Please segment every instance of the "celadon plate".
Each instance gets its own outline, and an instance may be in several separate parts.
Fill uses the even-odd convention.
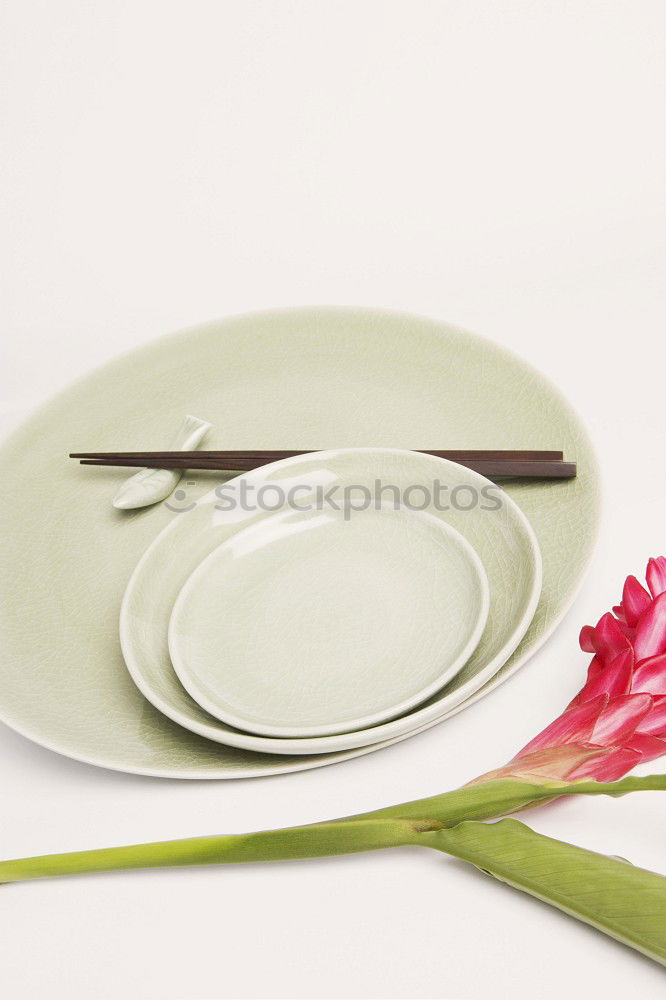
[[[287,459],[248,473],[208,493],[193,509],[174,519],[144,554],[129,582],[120,614],[120,632],[123,652],[130,673],[144,695],[166,715],[200,735],[232,746],[268,753],[306,754],[347,751],[409,734],[442,717],[492,677],[516,647],[531,622],[538,601],[542,578],[540,553],[534,533],[520,508],[494,484],[463,466],[432,457],[395,449],[342,449]],[[469,542],[483,564],[489,585],[488,621],[476,648],[461,670],[422,705],[393,720],[347,733],[296,738],[262,736],[238,730],[210,716],[198,703],[199,687],[192,698],[180,683],[171,662],[167,640],[168,623],[181,588],[192,572],[227,539],[241,538],[241,543],[260,537],[267,517],[262,507],[293,497],[298,506],[329,511],[347,498],[353,513],[339,531],[350,529],[348,545],[359,544],[365,515],[372,514],[376,498],[383,502],[389,493],[395,502],[419,507],[438,523],[451,526]],[[359,558],[346,551],[347,588]],[[407,666],[416,670],[417,650],[410,649]],[[251,642],[250,623],[244,622],[246,642]],[[359,507],[370,495],[370,509]],[[342,585],[345,566],[337,571]]]
[[[589,562],[596,537],[600,506],[599,476],[593,452],[582,422],[553,384],[518,357],[485,339],[436,320],[372,309],[304,308],[230,317],[162,338],[115,360],[77,382],[40,408],[0,448],[3,495],[0,518],[3,573],[0,577],[0,719],[39,744],[80,760],[118,770],[171,777],[204,778],[244,777],[312,767],[367,751],[309,757],[271,756],[223,746],[185,730],[157,710],[140,694],[125,668],[118,636],[118,616],[124,588],[139,558],[160,531],[217,481],[201,473],[184,480],[169,502],[134,512],[115,511],[110,502],[127,475],[126,470],[82,468],[65,457],[71,450],[161,449],[185,414],[194,413],[214,425],[206,438],[207,448],[283,448],[307,450],[335,447],[560,449],[579,466],[576,480],[556,482],[517,481],[504,485],[534,527],[543,558],[543,585],[539,605],[525,637],[498,673],[457,709],[484,695],[516,671],[543,644],[571,604]],[[468,681],[465,667],[452,684]],[[514,568],[507,563],[503,572],[511,580]]]
[[[212,715],[233,727],[264,736],[302,738],[349,733],[398,717],[435,694],[463,666],[478,643],[488,617],[489,593],[485,571],[471,544],[445,522],[422,511],[381,503],[355,508],[351,503],[304,510],[301,496],[298,507],[289,506],[254,523],[218,546],[189,577],[177,598],[169,624],[169,651],[175,672],[194,700]],[[360,480],[366,454],[356,456]]]

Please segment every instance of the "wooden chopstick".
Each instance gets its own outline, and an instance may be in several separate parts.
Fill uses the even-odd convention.
[[[171,452],[107,453],[77,453],[70,456],[81,459],[81,465],[163,468],[240,472],[248,471],[273,461],[306,453],[275,451],[250,454],[246,452]],[[512,457],[517,455],[524,456],[525,452],[429,452],[424,453],[438,457],[449,458],[489,478],[569,479],[576,476],[576,463],[565,462],[558,458]]]
[[[69,458],[86,459],[161,459],[221,459],[225,460],[262,458],[269,462],[299,455],[308,454],[319,449],[307,450],[237,450],[231,451],[209,450],[185,451],[130,451],[70,453]],[[511,450],[471,450],[422,450],[421,453],[460,462],[467,460],[474,461],[514,461],[563,461],[563,451]]]

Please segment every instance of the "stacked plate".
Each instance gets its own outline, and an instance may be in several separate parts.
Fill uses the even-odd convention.
[[[166,527],[139,562],[125,593],[120,619],[122,651],[132,677],[144,696],[165,715],[187,729],[218,743],[266,754],[309,755],[365,747],[412,733],[444,716],[494,676],[517,647],[533,619],[541,591],[542,571],[538,542],[528,520],[506,492],[463,466],[417,453],[391,449],[345,449],[300,456],[257,469],[213,490]]]
[[[424,730],[481,698],[521,667],[545,641],[570,606],[590,560],[599,519],[599,475],[586,430],[554,385],[522,360],[481,338],[437,321],[379,310],[306,308],[226,318],[155,341],[81,379],[39,410],[0,447],[0,470],[6,502],[0,506],[3,570],[0,576],[0,720],[46,748],[101,767],[172,778],[236,778],[275,774],[321,766],[382,748]],[[250,473],[214,492],[219,476],[191,471],[169,503],[134,512],[118,512],[110,504],[126,472],[79,467],[65,458],[70,451],[161,448],[168,430],[193,411],[212,424],[206,448],[313,450],[311,455]],[[563,482],[507,480],[501,493],[467,470],[405,451],[356,449],[369,443],[387,448],[558,449],[578,465],[578,477]],[[277,484],[254,504],[240,490]],[[329,442],[352,450],[314,453]],[[349,492],[324,499],[335,484]],[[122,600],[122,648],[117,635]]]

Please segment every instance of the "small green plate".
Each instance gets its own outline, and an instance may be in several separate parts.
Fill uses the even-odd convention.
[[[169,621],[168,642],[173,668],[191,697],[212,715],[231,726],[261,736],[289,738],[316,745],[316,738],[346,733],[350,748],[367,742],[356,733],[402,716],[432,696],[461,669],[479,642],[488,616],[489,598],[488,581],[481,561],[467,539],[443,520],[424,511],[381,503],[366,505],[310,503],[305,511],[302,490],[297,504],[264,517],[216,546],[184,583]],[[372,453],[351,451],[342,454],[356,471],[355,482],[364,484]],[[171,532],[167,532],[162,544],[171,547]],[[325,452],[321,468],[329,469]]]
[[[517,357],[486,340],[437,321],[377,310],[304,308],[245,315],[217,321],[157,341],[107,364],[45,404],[0,449],[4,501],[0,513],[4,571],[0,580],[0,718],[21,733],[47,747],[83,761],[119,770],[172,777],[232,778],[312,767],[368,752],[368,748],[312,757],[272,756],[221,746],[187,731],[162,715],[140,695],[124,666],[118,635],[120,601],[135,564],[160,530],[211,486],[211,475],[192,476],[171,503],[130,513],[115,511],[110,503],[127,471],[83,468],[65,458],[70,450],[160,449],[186,413],[195,413],[214,425],[206,441],[207,448],[323,449],[332,447],[561,449],[580,468],[576,480],[558,482],[515,482],[505,487],[531,521],[543,556],[543,589],[537,612],[522,642],[497,675],[473,697],[482,696],[520,667],[550,634],[572,602],[591,556],[599,519],[600,497],[597,466],[588,437],[576,414],[549,381]],[[452,683],[466,683],[465,667]],[[510,581],[515,567],[504,567]]]

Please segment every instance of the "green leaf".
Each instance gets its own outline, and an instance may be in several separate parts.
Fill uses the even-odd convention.
[[[423,833],[420,840],[437,849],[471,863],[500,880],[551,904],[666,966],[666,878],[627,863],[552,839],[536,833],[514,818],[489,824],[467,821],[451,829]]]

